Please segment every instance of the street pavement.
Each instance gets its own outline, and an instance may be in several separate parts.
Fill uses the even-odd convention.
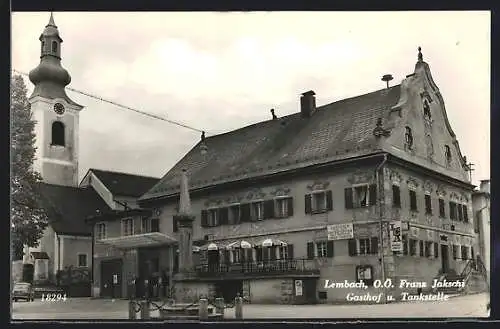
[[[270,319],[277,318],[281,319],[292,318],[310,319],[315,318],[386,318],[395,319],[416,318],[474,318],[487,317],[489,312],[485,309],[489,299],[489,294],[475,294],[451,298],[447,301],[429,302],[406,302],[386,304],[364,305],[268,305],[244,304],[243,309],[243,319]],[[12,302],[12,320],[18,320],[88,320],[92,319],[109,320],[128,319],[128,300],[113,300],[82,298],[74,298],[66,301],[50,302],[36,300],[32,302]],[[235,319],[234,308],[225,310],[225,318]],[[158,312],[152,312],[152,317],[158,316]]]

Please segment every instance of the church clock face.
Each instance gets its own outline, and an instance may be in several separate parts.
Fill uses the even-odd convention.
[[[60,103],[56,103],[54,106],[54,110],[56,113],[56,114],[60,115],[64,114],[65,110],[65,109],[64,105]]]

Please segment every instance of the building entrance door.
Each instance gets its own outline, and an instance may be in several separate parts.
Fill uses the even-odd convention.
[[[442,268],[442,272],[444,273],[448,273],[449,269],[449,250],[448,245],[442,244],[441,245],[441,252]]]
[[[208,251],[207,252],[207,260],[208,264],[209,272],[218,272],[219,268],[220,261],[219,258],[219,251],[217,250],[210,250]]]
[[[100,292],[101,297],[114,298],[122,298],[122,259],[115,259],[113,260],[107,260],[101,262],[101,294]]]

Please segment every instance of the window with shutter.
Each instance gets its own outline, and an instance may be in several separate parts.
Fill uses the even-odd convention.
[[[287,217],[292,217],[293,215],[293,197],[290,197],[286,199],[288,204],[287,209]]]
[[[437,258],[439,257],[439,244],[435,242],[434,245],[434,257]]]
[[[248,204],[242,204],[240,208],[241,214],[241,221],[244,222],[250,222],[251,220],[251,215],[250,204],[246,203]]]
[[[392,187],[392,191],[393,207],[400,208],[401,206],[400,191],[400,187],[396,185],[393,185]]]
[[[455,203],[450,201],[449,203],[450,217],[451,220],[456,220],[456,205]]]
[[[378,254],[378,247],[379,242],[378,237],[372,237],[371,240],[370,244],[371,254]]]
[[[273,246],[274,247],[269,247],[270,256],[270,260],[276,260],[276,257],[277,247]]]
[[[443,199],[439,199],[439,215],[441,218],[445,218],[445,201]]]
[[[208,219],[207,219],[209,228],[210,227],[213,227],[218,226],[220,222],[220,218],[219,209],[209,209],[208,212]]]
[[[375,184],[371,184],[369,187],[369,205],[374,206],[372,205],[376,205],[377,197],[377,185]]]
[[[275,212],[274,213],[272,217],[266,217],[269,218],[275,217],[278,218],[283,218],[287,217],[287,214],[288,202],[286,198],[279,198],[275,200],[274,200],[272,204],[266,201],[265,210],[267,216],[269,216],[270,211],[271,212]]]
[[[322,213],[326,211],[327,211],[327,196],[326,192],[314,192],[312,195],[312,213]]]
[[[276,199],[278,200],[268,200],[264,201],[264,212],[263,217],[264,219],[279,218],[283,218],[285,213],[286,213],[286,208],[283,207],[283,203],[281,199]],[[275,209],[275,202],[276,204],[276,212]]]
[[[369,203],[369,190],[368,185],[364,185],[360,186],[357,186],[353,188],[353,196],[354,198],[353,203],[355,208],[364,207],[368,205]]]
[[[319,258],[323,258],[327,257],[327,243],[325,242],[318,242],[316,243],[317,257]]]
[[[326,192],[326,210],[329,211],[333,210],[333,197],[331,189]]]
[[[457,260],[455,259],[457,259],[459,255],[458,254],[458,247],[457,245],[453,245],[453,259]]]
[[[251,203],[251,221],[258,221],[264,219],[264,202],[261,201],[257,202]]]
[[[464,222],[468,223],[469,222],[468,215],[468,210],[467,205],[463,205],[463,216]]]
[[[345,203],[345,208],[348,209],[353,209],[353,192],[352,188],[346,188],[344,189]]]
[[[424,255],[424,241],[420,240],[419,241],[419,253],[420,257],[423,257]]]
[[[307,245],[307,258],[309,259],[313,259],[314,257],[314,243],[312,242],[308,242]]]
[[[431,197],[429,194],[426,194],[425,197],[425,208],[426,214],[432,214],[432,210]]]
[[[294,259],[294,249],[292,244],[288,244],[287,247],[287,253],[288,259]]]
[[[239,224],[240,222],[240,205],[234,205],[229,207],[228,216],[228,224]]]
[[[463,221],[463,209],[461,204],[457,204],[457,208],[458,216],[457,216],[459,221]]]
[[[463,260],[467,260],[468,258],[468,250],[467,246],[461,246],[461,259]]]
[[[353,256],[357,255],[356,239],[349,239],[348,242],[348,250],[349,256]]]
[[[359,242],[359,255],[366,255],[370,254],[371,251],[370,246],[370,239],[368,238],[362,238],[358,240]]]
[[[306,194],[304,198],[305,204],[305,214],[311,214],[312,212],[312,198],[311,194]]]
[[[325,255],[329,258],[335,257],[334,256],[334,241],[328,241],[327,244],[327,255]]]
[[[151,232],[160,232],[159,223],[159,218],[152,218],[151,221]]]
[[[208,225],[208,212],[206,210],[202,210],[201,213],[201,226],[203,227],[207,227]],[[177,227],[177,225],[178,224],[174,223],[174,227]]]
[[[220,219],[220,225],[228,225],[229,223],[229,209],[226,207],[219,209]]]
[[[409,191],[410,201],[410,209],[413,211],[417,211],[417,204],[416,191],[412,190]]]

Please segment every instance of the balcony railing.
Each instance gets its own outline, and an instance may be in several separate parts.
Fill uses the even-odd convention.
[[[288,259],[284,260],[253,261],[227,264],[209,264],[197,265],[195,268],[198,275],[207,277],[212,276],[228,276],[251,275],[265,275],[288,274],[302,274],[319,275],[320,271],[315,260],[301,259]]]

